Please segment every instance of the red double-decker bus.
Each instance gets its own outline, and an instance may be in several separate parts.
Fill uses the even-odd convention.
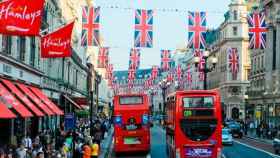
[[[146,94],[130,94],[126,95],[118,95],[114,97],[114,149],[115,153],[132,152],[150,152],[150,121],[149,119],[150,115],[150,111],[148,97]]]
[[[221,141],[222,120],[221,111],[220,96],[217,91],[201,90],[195,90],[191,91],[179,91],[172,94],[167,97],[167,102],[166,113],[167,111],[166,128],[167,151],[169,158],[221,158],[222,139]]]

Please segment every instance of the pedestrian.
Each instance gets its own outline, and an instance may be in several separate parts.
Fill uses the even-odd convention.
[[[27,150],[25,149],[24,144],[20,144],[18,148],[17,147],[16,152],[17,158],[26,158],[27,154]]]
[[[38,154],[37,152],[36,158],[44,158],[44,153],[43,152],[39,152]]]
[[[83,146],[83,158],[90,158],[91,156],[91,149],[88,142]]]
[[[5,158],[5,153],[3,149],[0,149],[0,158]]]
[[[99,145],[98,145],[97,141],[94,141],[91,146],[91,158],[98,158],[99,153],[100,149]]]

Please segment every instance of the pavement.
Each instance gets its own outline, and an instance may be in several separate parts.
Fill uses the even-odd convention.
[[[113,137],[114,129],[113,131],[113,126],[109,129],[107,137],[105,137],[103,141],[101,143],[101,149],[100,153],[99,158],[107,158],[110,151],[111,146]]]

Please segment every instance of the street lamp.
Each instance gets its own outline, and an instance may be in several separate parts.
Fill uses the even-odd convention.
[[[156,93],[154,88],[152,87],[149,91],[149,93],[151,97],[151,109],[152,115],[154,111],[154,107],[153,98]]]
[[[99,84],[101,83],[101,79],[102,79],[100,75],[96,72],[95,77],[95,85],[96,99],[96,106],[95,113],[96,115],[98,110],[99,104]]]
[[[205,61],[204,67],[199,70],[202,71],[204,74],[204,82],[203,87],[204,85],[204,90],[208,89],[207,88],[207,73],[212,72],[215,68],[218,61],[218,59],[214,56],[215,57],[210,57],[210,61],[212,65],[212,67],[208,68],[207,63],[210,53],[209,51],[204,51],[203,53],[203,57],[202,57]],[[196,68],[197,68],[200,62],[200,58],[199,56],[195,56],[193,59],[193,61],[195,64]]]
[[[166,80],[168,79],[164,79],[160,82],[159,83],[159,87],[160,87],[162,91],[163,105],[163,111],[165,114],[166,109],[165,111],[166,105],[166,100],[165,102],[166,98],[166,91],[168,87],[169,87],[171,83]]]

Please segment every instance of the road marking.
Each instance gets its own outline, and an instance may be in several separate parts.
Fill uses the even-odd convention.
[[[253,149],[256,150],[263,152],[275,158],[280,158],[280,156],[274,154],[269,152],[262,149],[257,148],[247,144],[239,142],[240,141],[234,140],[234,142],[235,142],[242,145]]]

